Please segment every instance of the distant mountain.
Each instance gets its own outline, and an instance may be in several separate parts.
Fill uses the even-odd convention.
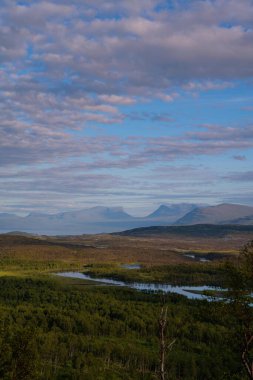
[[[101,207],[101,206],[75,211],[53,214],[31,213],[25,217],[4,213],[0,214],[0,233],[7,233],[13,231],[19,231],[32,234],[49,235],[73,235],[103,233],[109,233],[127,230],[140,227],[177,225],[194,224],[202,223],[207,224],[219,224],[223,223],[236,224],[252,224],[253,207],[226,204],[217,206],[207,207],[190,204],[182,203],[173,205],[162,205],[152,213],[145,217],[134,217],[125,212],[122,207]]]
[[[0,213],[0,231],[5,232],[16,230],[19,230],[19,227],[22,226],[23,218],[13,214],[4,213]],[[10,227],[12,228],[9,228]]]
[[[147,219],[165,219],[167,223],[167,224],[175,222],[177,219],[182,217],[187,213],[200,206],[195,204],[181,203],[180,204],[166,205],[162,205],[156,210],[154,212],[147,216]]]
[[[3,220],[15,220],[20,219],[21,221],[22,217],[20,217],[14,214],[4,213],[0,213],[0,221]]]
[[[122,207],[103,207],[100,206],[92,208],[69,212],[54,214],[32,213],[29,214],[25,217],[9,214],[0,214],[0,232],[5,233],[12,231],[20,231],[33,234],[58,235],[64,235],[90,233],[106,233],[121,230],[132,227],[140,226],[139,222],[139,218],[134,218],[125,212]]]
[[[121,220],[125,220],[132,219],[133,217],[126,213],[122,207],[110,207],[97,206],[92,208],[78,211],[71,212],[67,212],[57,215],[60,215],[62,219],[70,219],[68,220],[75,219],[83,220],[92,221],[90,220],[100,221],[115,219]]]
[[[13,214],[0,214],[0,232],[4,233],[12,231],[20,231],[33,234],[60,235],[107,232],[115,231],[109,224],[115,224],[115,228],[123,221],[125,222],[133,218],[125,212],[121,207],[114,207],[110,208],[106,207],[93,207],[93,208],[76,211],[55,214],[31,213],[25,217],[21,217]]]
[[[241,205],[231,204],[219,204],[221,205],[214,206],[202,207],[200,208],[198,207],[191,211],[181,218],[174,224],[178,225],[182,225],[205,224],[240,224],[240,220],[244,220],[244,224],[252,224],[250,223],[246,223],[247,219],[244,219],[248,217],[253,216],[253,207]]]
[[[168,225],[173,223],[179,218],[197,206],[197,205],[182,203],[173,205],[162,205],[152,213],[145,217],[134,217],[125,212],[122,207],[107,207],[99,206],[81,210],[54,214],[46,214],[35,212],[30,213],[26,217],[22,217],[11,214],[0,214],[0,232],[4,233],[12,231],[21,231],[33,234],[58,235],[64,235],[90,233],[109,233],[139,227],[143,227],[153,225]]]
[[[9,232],[4,235],[13,236],[18,236],[29,237],[33,237],[37,238],[41,236],[37,234],[33,234],[25,232],[19,231],[11,231],[13,232]]]
[[[5,232],[13,230],[13,229],[30,233],[36,233],[50,235],[64,235],[90,233],[96,233],[109,232],[121,229],[128,228],[134,218],[125,212],[122,207],[95,207],[76,211],[53,214],[31,213],[24,218],[17,217],[16,221],[15,218],[9,224],[0,220],[0,231]]]

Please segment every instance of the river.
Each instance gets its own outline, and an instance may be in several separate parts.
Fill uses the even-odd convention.
[[[83,273],[77,272],[60,272],[55,275],[69,278],[73,278],[92,281],[98,283],[117,286],[122,287],[126,287],[142,291],[146,291],[168,293],[174,293],[179,294],[185,296],[190,299],[210,299],[210,297],[203,294],[199,294],[198,292],[213,291],[221,291],[222,289],[214,287],[208,286],[173,286],[169,284],[149,283],[143,283],[135,282],[129,283],[108,278],[95,278],[89,275]]]

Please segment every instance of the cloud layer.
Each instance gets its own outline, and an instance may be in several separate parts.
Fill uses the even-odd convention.
[[[67,1],[41,0],[25,1],[3,0],[0,11],[0,119],[1,204],[3,210],[28,208],[29,199],[39,200],[42,194],[47,194],[49,205],[55,194],[70,193],[64,208],[69,208],[71,196],[87,193],[87,198],[81,197],[75,206],[79,207],[84,202],[99,202],[103,193],[110,203],[115,199],[121,202],[125,194],[133,194],[133,199],[143,199],[150,196],[157,200],[168,188],[173,189],[171,196],[179,191],[185,199],[199,187],[201,192],[208,180],[207,176],[197,174],[200,162],[209,158],[208,171],[213,181],[234,182],[247,182],[248,158],[252,156],[253,128],[248,119],[232,124],[224,122],[224,116],[214,124],[208,114],[203,126],[197,119],[181,126],[177,119],[178,113],[173,114],[172,104],[181,104],[180,112],[187,110],[183,99],[191,99],[197,110],[197,103],[204,93],[230,91],[236,99],[238,84],[252,88],[253,66],[253,5],[251,0],[178,1],[152,0],[126,1],[79,0]],[[171,174],[165,179],[161,176],[155,180],[151,174],[157,167],[174,165],[177,171],[184,170],[186,160],[192,160],[196,170],[185,172],[185,182],[183,187]],[[232,167],[222,168],[212,175],[217,157],[228,157],[239,165],[246,165],[241,176],[233,172]],[[221,199],[225,196],[226,188],[222,185],[216,199]],[[157,132],[159,126],[166,126],[166,133]],[[90,196],[90,188],[97,194],[97,199]],[[152,133],[146,133],[145,127],[151,127]],[[252,106],[248,103],[243,110],[250,110]],[[210,183],[210,198],[215,199],[212,192]],[[132,132],[135,125],[141,130]],[[59,199],[59,205],[55,209],[63,207]],[[36,202],[31,200],[32,209]],[[235,186],[234,192],[241,190]]]

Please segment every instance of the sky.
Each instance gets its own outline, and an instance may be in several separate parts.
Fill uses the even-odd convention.
[[[120,206],[134,215],[144,215],[162,204],[183,203],[219,204],[225,202],[253,205],[253,0],[120,0],[47,0],[33,0],[25,1],[1,0],[0,21],[0,211],[25,215],[31,212],[53,213],[81,209],[99,205]]]

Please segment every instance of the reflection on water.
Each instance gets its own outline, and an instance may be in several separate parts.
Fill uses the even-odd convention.
[[[174,293],[178,294],[183,295],[190,299],[210,299],[210,297],[200,294],[193,292],[216,291],[221,291],[221,289],[209,286],[173,286],[168,284],[146,283],[136,283],[138,282],[128,283],[108,278],[95,278],[83,273],[77,272],[60,272],[55,274],[64,277],[95,281],[99,283],[112,285],[119,286],[125,286],[130,288],[139,290],[144,291],[161,292],[166,293]]]
[[[139,264],[122,264],[121,267],[122,268],[131,270],[134,269],[141,269],[141,265]]]
[[[203,257],[197,256],[193,254],[185,254],[184,256],[191,259],[202,262],[209,262],[212,261]]]

